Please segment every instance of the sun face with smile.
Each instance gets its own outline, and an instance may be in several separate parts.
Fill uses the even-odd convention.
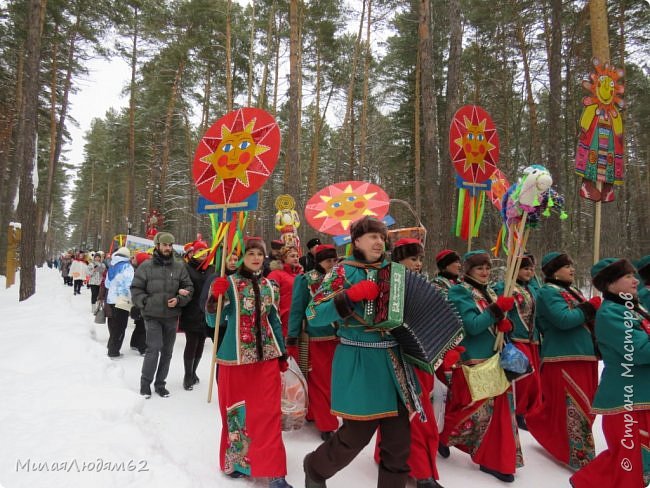
[[[232,204],[242,202],[255,193],[271,174],[278,160],[281,140],[279,128],[274,118],[263,110],[250,107],[244,107],[228,113],[214,122],[200,139],[193,159],[192,174],[198,193],[213,204]]]
[[[489,114],[481,107],[474,105],[465,105],[456,112],[451,122],[449,133],[449,153],[458,177],[457,186],[464,188],[474,188],[487,182],[496,169],[496,165],[499,158],[499,141],[496,128]]]
[[[594,59],[594,63],[595,73],[591,73],[590,77],[590,81],[584,81],[582,86],[591,92],[583,101],[584,106],[593,105],[597,106],[597,111],[606,118],[610,117],[614,118],[618,118],[618,111],[617,107],[623,107],[624,103],[622,99],[624,88],[621,79],[624,75],[624,71]]]
[[[481,120],[478,124],[474,124],[465,116],[464,121],[466,132],[464,132],[461,138],[456,141],[458,145],[463,148],[465,155],[465,163],[464,170],[467,171],[473,165],[477,165],[481,171],[485,172],[485,162],[486,154],[495,147],[492,143],[488,141],[485,133],[486,123],[486,119]]]
[[[365,216],[371,216],[381,219],[386,215],[388,208],[388,197],[380,187],[370,183],[355,181],[348,181],[331,185],[325,188],[312,197],[307,204],[305,214],[311,225],[320,232],[324,232],[333,235],[341,235],[346,233],[353,222]]]
[[[222,139],[217,148],[214,152],[204,157],[201,161],[211,164],[216,174],[212,184],[211,191],[213,191],[222,181],[235,178],[243,184],[247,186],[249,182],[247,171],[249,166],[255,157],[266,152],[269,148],[266,146],[256,143],[252,136],[252,131],[256,122],[252,119],[242,131],[238,132],[231,132],[225,125],[221,127],[222,135]]]

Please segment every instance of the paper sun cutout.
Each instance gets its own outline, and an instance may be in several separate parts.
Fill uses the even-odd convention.
[[[321,190],[309,199],[305,209],[305,215],[309,223],[315,230],[332,235],[339,235],[347,233],[351,224],[355,221],[365,216],[371,216],[381,220],[388,213],[389,201],[387,194],[378,186],[371,183],[358,181],[346,181],[331,185]]]
[[[489,114],[481,107],[474,105],[467,105],[460,108],[455,114],[450,127],[449,144],[450,155],[457,173],[462,180],[473,183],[482,183],[489,179],[492,174],[496,169],[496,165],[498,161],[498,137],[496,128]]]
[[[222,204],[241,202],[258,190],[271,174],[277,162],[280,146],[280,133],[275,119],[265,111],[254,108],[242,108],[227,114],[212,125],[200,141],[194,157],[193,175],[197,189],[202,195],[213,203]]]

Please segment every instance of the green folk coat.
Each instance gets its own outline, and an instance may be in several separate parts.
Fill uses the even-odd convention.
[[[383,348],[358,347],[353,345],[339,344],[336,349],[333,361],[331,412],[335,415],[354,420],[368,420],[396,416],[398,412],[398,401],[410,406],[410,398],[405,385],[405,370],[402,365],[399,347]],[[310,329],[324,328],[328,331],[334,321],[338,322],[337,334],[341,339],[369,343],[377,343],[394,340],[388,331],[370,330],[358,319],[364,316],[365,301],[354,303],[349,300],[344,290],[352,285],[368,278],[368,270],[364,263],[349,257],[350,264],[339,263],[326,275],[319,290],[309,305],[306,313]],[[383,268],[390,264],[385,259],[378,267]]]
[[[646,310],[650,310],[650,286],[640,286],[638,292],[638,298],[639,302]]]
[[[288,337],[293,338],[299,337],[301,333],[307,307],[323,281],[324,275],[315,269],[313,269],[303,274],[299,275],[295,278],[288,326]],[[314,327],[307,324],[306,331],[310,338],[317,338],[322,340],[336,337],[336,331],[332,325],[320,327]]]
[[[576,288],[560,286],[554,283],[546,283],[537,294],[535,319],[537,327],[542,335],[542,343],[541,354],[543,362],[570,361],[597,361],[594,348],[593,339],[589,329],[588,322],[594,318],[594,310],[590,303],[582,302],[573,296],[569,290],[581,297],[581,293]]]
[[[239,271],[228,277],[229,286],[223,300],[223,310],[221,316],[221,326],[227,325],[225,334],[217,352],[217,362],[222,364],[235,365],[248,364],[278,358],[286,352],[277,305],[279,291],[272,281],[262,277],[259,278],[260,300],[260,330],[262,357],[258,359],[257,350],[257,338],[255,320],[256,313],[254,288],[251,278],[244,275]],[[209,313],[211,297],[206,306],[206,321],[210,327],[215,327],[216,313]]]
[[[597,313],[595,330],[598,344],[604,364],[600,382],[594,399],[592,411],[597,414],[614,414],[634,410],[650,410],[650,328],[650,323],[638,311],[627,308],[623,300],[617,299],[606,298]]]
[[[465,281],[453,286],[449,290],[448,299],[455,307],[462,321],[464,330],[464,337],[460,345],[465,347],[466,351],[462,355],[462,359],[465,364],[477,364],[489,358],[495,354],[493,349],[496,336],[496,323],[505,317],[495,303],[490,303],[477,288]],[[486,287],[486,291],[492,302],[496,301],[497,295],[490,287]]]
[[[438,274],[431,280],[431,284],[442,294],[446,297],[448,296],[449,289],[453,286],[459,282],[457,280],[453,281],[446,277]]]
[[[516,342],[539,344],[540,340],[539,332],[535,326],[534,322],[535,304],[535,293],[529,284],[517,281],[513,289],[512,295],[515,300],[515,306],[508,312],[507,316],[513,324],[514,329],[511,335],[511,339]],[[499,282],[494,287],[496,294],[502,295],[505,287],[505,282]]]

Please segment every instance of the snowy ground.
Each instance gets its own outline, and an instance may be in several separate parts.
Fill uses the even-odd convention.
[[[231,480],[220,473],[218,467],[218,441],[220,422],[216,400],[207,404],[210,348],[207,343],[199,374],[202,382],[189,392],[182,389],[184,335],[178,334],[167,386],[172,395],[165,400],[155,395],[147,401],[138,394],[142,357],[128,347],[132,324],[127,331],[122,359],[110,360],[106,355],[107,327],[93,324],[90,308],[90,292],[84,288],[81,296],[73,296],[72,288],[63,285],[57,271],[46,268],[37,271],[37,294],[25,302],[18,303],[18,284],[6,291],[4,277],[0,277],[0,309],[2,313],[0,348],[0,486],[8,488],[140,487],[175,488],[251,487],[266,486],[262,481]],[[548,458],[527,432],[521,432],[521,440],[526,466],[517,472],[515,486],[530,488],[543,487],[568,488],[569,471]],[[467,455],[453,449],[450,459],[438,459],[441,484],[446,487],[505,487],[504,483],[478,471]],[[302,457],[320,443],[319,435],[310,425],[301,430],[284,434],[288,460],[288,481],[296,488],[304,486]],[[363,488],[376,486],[376,470],[369,447],[350,466],[328,481],[328,486],[335,488]],[[594,428],[597,450],[604,448],[599,418]]]

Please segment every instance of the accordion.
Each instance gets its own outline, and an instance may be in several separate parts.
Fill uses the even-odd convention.
[[[462,323],[455,310],[442,294],[435,289],[424,276],[409,271],[400,263],[392,263],[383,269],[370,271],[369,279],[377,283],[380,291],[377,299],[367,302],[364,315],[365,322],[371,327],[388,330],[400,346],[405,359],[419,368],[431,373],[439,366],[445,353],[462,341]]]

